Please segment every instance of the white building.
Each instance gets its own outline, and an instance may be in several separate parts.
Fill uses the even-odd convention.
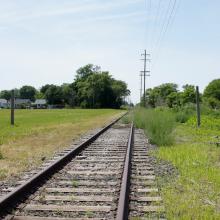
[[[32,106],[38,109],[45,109],[47,107],[47,103],[46,99],[36,99],[36,100],[33,104],[32,102]]]
[[[8,108],[9,107],[8,102],[6,99],[0,99],[0,108]]]

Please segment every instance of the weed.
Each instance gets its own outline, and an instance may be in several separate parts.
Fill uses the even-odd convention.
[[[134,122],[136,127],[144,129],[145,132],[149,139],[150,139],[151,143],[159,145],[168,145],[172,144],[174,139],[172,134],[175,127],[175,115],[168,111],[169,110],[157,109],[158,110],[148,109],[139,108],[134,111]]]
[[[78,181],[76,180],[72,180],[72,186],[77,188],[79,185]]]
[[[94,213],[90,211],[86,211],[86,215],[88,218],[92,218],[94,214],[92,214]]]

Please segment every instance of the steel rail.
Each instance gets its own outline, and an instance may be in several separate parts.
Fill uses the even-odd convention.
[[[67,153],[63,156],[44,169],[38,173],[21,185],[16,188],[11,192],[1,199],[0,200],[0,216],[6,215],[7,213],[13,209],[13,208],[24,200],[25,200],[27,196],[34,193],[37,189],[40,186],[44,183],[54,174],[59,171],[72,159],[81,152],[88,146],[93,142],[102,134],[118,121],[124,116],[128,113],[126,113],[121,116],[103,128],[90,138],[81,144],[71,151]]]
[[[128,219],[129,209],[129,202],[130,184],[131,168],[131,164],[132,150],[134,139],[134,129],[133,122],[131,126],[130,132],[127,150],[124,167],[121,185],[120,195],[118,205],[117,211],[116,220],[126,220]]]

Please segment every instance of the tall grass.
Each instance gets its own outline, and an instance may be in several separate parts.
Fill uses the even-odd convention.
[[[174,143],[173,131],[175,127],[175,115],[168,110],[164,109],[152,109],[136,108],[134,112],[134,122],[136,127],[144,129],[144,130],[146,134],[150,140],[151,143],[156,144],[160,146],[164,145],[170,145]]]
[[[3,155],[1,151],[0,152],[0,160],[3,159]]]

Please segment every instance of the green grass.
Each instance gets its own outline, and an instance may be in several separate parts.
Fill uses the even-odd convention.
[[[0,110],[0,180],[16,175],[23,171],[40,165],[45,159],[50,157],[57,151],[61,151],[72,143],[72,140],[75,139],[84,133],[91,129],[103,126],[114,118],[119,116],[124,111],[107,109],[97,109],[93,110],[85,109],[65,109],[61,110],[15,110],[15,126],[10,125],[10,110]]]
[[[167,215],[167,219],[220,219],[220,148],[217,148],[215,144],[211,144],[215,141],[214,136],[220,135],[219,124],[220,126],[220,120],[211,116],[202,116],[202,126],[198,129],[196,126],[196,118],[192,117],[186,124],[182,124],[178,126],[175,132],[176,142],[174,145],[167,147],[160,147],[157,153],[158,158],[170,161],[179,171],[179,176],[176,180],[166,184],[162,189],[162,193],[166,207]]]
[[[144,129],[144,130],[146,134],[150,140],[151,143],[159,145],[168,145],[173,143],[173,131],[175,127],[175,116],[168,110],[164,109],[160,109],[154,110],[155,109],[150,109],[137,108],[134,112],[134,122],[136,127]]]
[[[188,108],[177,111],[160,108],[152,110],[138,109],[134,110],[134,119],[136,127],[143,128],[150,139],[152,143],[156,143],[159,147],[153,154],[160,160],[164,160],[168,161],[176,167],[179,175],[172,178],[159,177],[158,182],[161,188],[161,191],[166,209],[166,215],[167,219],[182,219],[184,220],[193,219],[199,220],[220,219],[220,148],[214,143],[219,141],[220,131],[220,121],[219,112],[210,111],[201,117],[201,127],[197,129],[195,111]],[[173,123],[174,120],[181,123]],[[170,136],[167,140],[167,135]]]
[[[89,109],[84,110],[80,109],[73,110],[69,109],[62,110],[15,110],[15,125],[14,127],[10,125],[10,110],[0,110],[0,144],[3,144],[8,141],[13,141],[18,138],[29,135],[35,134],[49,130],[46,128],[51,127],[63,124],[72,123],[72,124],[84,122],[98,116],[105,116],[107,117],[114,114],[121,112],[117,110],[104,109],[88,110]]]

